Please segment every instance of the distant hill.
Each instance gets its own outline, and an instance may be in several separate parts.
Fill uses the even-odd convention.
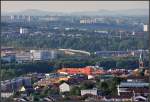
[[[116,11],[106,10],[100,10],[92,12],[91,11],[89,12],[74,12],[70,13],[56,12],[52,12],[41,10],[33,9],[29,9],[21,12],[12,12],[6,13],[2,12],[2,15],[25,15],[38,16],[53,15],[72,15],[83,16],[81,15],[88,16],[97,16],[95,15],[100,16],[149,16],[149,10],[147,9],[136,9],[120,10]]]
[[[61,15],[64,13],[58,12],[51,12],[42,10],[34,9],[28,9],[28,10],[17,12],[11,12],[3,13],[2,11],[2,15],[26,15],[35,16],[39,16],[52,15]]]
[[[130,9],[126,10],[120,10],[116,11],[106,10],[101,10],[94,12],[77,12],[71,14],[75,15],[90,15],[105,16],[149,16],[149,10],[147,9]]]
[[[126,10],[122,10],[115,13],[122,15],[135,16],[145,16],[143,15],[149,16],[149,10],[147,9],[130,9]]]

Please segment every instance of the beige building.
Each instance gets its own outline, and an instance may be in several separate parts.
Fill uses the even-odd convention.
[[[69,84],[65,83],[62,83],[59,87],[60,92],[69,92],[70,91],[70,87]]]

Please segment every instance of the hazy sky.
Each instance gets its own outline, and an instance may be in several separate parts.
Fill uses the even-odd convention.
[[[20,11],[28,9],[37,9],[49,11],[60,12],[66,12],[83,11],[95,11],[103,9],[110,10],[114,10],[131,9],[142,8],[147,9],[149,8],[149,4],[148,1],[1,1],[1,11],[3,12],[7,12]]]

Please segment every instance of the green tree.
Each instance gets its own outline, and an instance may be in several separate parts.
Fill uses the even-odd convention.
[[[80,95],[80,89],[81,91],[80,87],[76,86],[73,86],[70,91],[70,94],[73,95]]]
[[[82,84],[81,82],[81,87],[80,85],[81,89],[91,89],[95,87],[95,83],[92,81],[88,81],[90,80],[86,81],[85,80]]]

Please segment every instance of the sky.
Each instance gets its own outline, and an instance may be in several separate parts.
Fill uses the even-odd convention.
[[[48,11],[59,12],[74,12],[89,11],[106,10],[117,10],[134,9],[148,9],[149,7],[149,2],[147,1],[1,1],[1,11],[4,12],[14,12],[23,11],[29,9],[36,9]]]

